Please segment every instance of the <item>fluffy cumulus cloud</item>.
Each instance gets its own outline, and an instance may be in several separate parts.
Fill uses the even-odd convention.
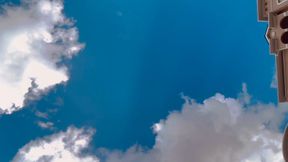
[[[164,120],[154,126],[154,130],[157,135],[155,146],[150,150],[146,151],[138,147],[133,147],[125,152],[116,151],[112,152],[107,151],[107,162],[147,162],[151,161],[160,162],[229,162],[233,161],[242,162],[265,162],[263,161],[283,162],[281,147],[282,135],[278,132],[278,127],[283,118],[283,111],[271,104],[266,104],[246,105],[242,97],[238,99],[226,98],[219,93],[214,96],[204,101],[204,103],[200,104],[186,97],[186,101],[181,112],[173,112]]]
[[[89,155],[85,155],[82,153],[88,146],[92,136],[95,130],[89,129],[78,129],[74,127],[69,127],[66,132],[62,132],[40,139],[31,142],[24,146],[17,154],[12,161],[15,162],[99,162],[99,160],[94,156]]]
[[[172,112],[166,119],[161,121],[153,126],[154,133],[156,134],[155,145],[150,149],[144,148],[140,146],[134,146],[126,151],[101,149],[97,149],[102,154],[101,161],[106,162],[233,162],[283,162],[281,147],[282,136],[278,128],[282,121],[285,113],[284,105],[276,106],[272,104],[250,103],[250,95],[248,94],[246,85],[243,85],[243,91],[238,98],[227,98],[219,94],[207,99],[202,103],[198,103],[188,97],[184,96],[185,102],[181,111]],[[19,151],[15,159],[19,161],[19,157],[41,162],[38,157],[50,155],[50,160],[52,154],[57,158],[59,154],[51,153],[50,147],[59,141],[63,145],[65,140],[59,140],[59,133],[49,139],[50,143],[45,140],[38,140],[27,145]],[[67,151],[66,147],[56,147],[57,152]],[[60,136],[64,137],[66,133],[60,133]],[[86,144],[90,140],[84,140]],[[93,158],[95,162],[99,159]]]
[[[66,18],[62,11],[63,9],[63,2],[60,0],[22,0],[20,5],[5,5],[1,6],[0,23],[0,73],[0,113],[4,113],[9,114],[23,107],[26,101],[37,98],[56,84],[67,82],[68,78],[67,67],[63,64],[63,60],[69,59],[80,51],[83,45],[78,42],[78,32],[74,24],[73,20]]]

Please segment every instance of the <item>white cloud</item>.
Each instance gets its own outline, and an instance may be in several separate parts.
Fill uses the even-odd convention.
[[[219,94],[205,100],[204,103],[198,103],[192,100],[188,97],[184,97],[186,102],[180,112],[177,111],[170,113],[166,120],[161,121],[153,127],[156,134],[155,146],[149,150],[142,149],[138,147],[131,147],[127,152],[115,151],[109,151],[104,149],[107,158],[106,162],[198,162],[279,162],[283,162],[281,147],[282,143],[282,135],[278,129],[284,115],[284,105],[277,107],[272,104],[249,104],[250,95],[248,94],[246,85],[244,83],[242,92],[238,99],[226,98],[223,95]]]
[[[43,129],[47,129],[51,130],[56,129],[54,127],[54,123],[52,122],[47,121],[49,122],[47,122],[39,121],[38,120],[37,125]]]
[[[0,113],[5,113],[9,114],[23,107],[26,100],[38,98],[43,92],[47,92],[54,85],[66,82],[68,79],[67,67],[60,62],[64,59],[69,59],[83,48],[83,45],[78,42],[78,32],[73,21],[65,17],[63,13],[63,2],[60,0],[23,0],[19,6],[3,5],[0,17],[0,76]]]
[[[275,71],[271,82],[270,87],[273,88],[277,89],[278,87],[277,73],[276,71]]]
[[[119,150],[112,151],[102,148],[97,150],[102,154],[104,162],[283,162],[281,147],[282,141],[282,135],[277,128],[281,123],[286,112],[285,105],[276,106],[272,104],[264,104],[260,103],[254,104],[250,104],[250,96],[244,83],[243,85],[243,91],[238,98],[225,98],[223,95],[219,94],[207,99],[203,103],[199,103],[183,95],[185,102],[181,111],[172,112],[166,119],[161,121],[153,126],[154,133],[156,134],[155,145],[150,149],[146,149],[140,146],[134,146],[124,152]],[[33,142],[27,145],[19,151],[15,159],[22,157],[31,158],[38,155],[35,159],[39,159],[39,155],[47,155],[51,155],[41,140],[37,140],[37,142]],[[53,138],[49,138],[50,143],[58,143],[55,137],[60,135],[57,133]],[[57,147],[58,152],[66,151],[65,147]],[[86,146],[89,140],[84,140]],[[41,150],[39,154],[38,148]],[[94,159],[95,162],[99,159]]]
[[[66,132],[62,132],[33,141],[29,143],[19,150],[19,151],[12,161],[15,162],[100,162],[95,156],[90,155],[86,155],[83,153],[84,149],[87,149],[91,140],[94,130],[90,129],[78,129],[74,127],[69,127]]]
[[[35,114],[38,118],[47,119],[49,118],[49,114],[44,112],[38,111],[36,111]]]

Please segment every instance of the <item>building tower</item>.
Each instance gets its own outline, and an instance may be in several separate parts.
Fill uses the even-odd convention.
[[[277,67],[278,92],[278,98],[279,102],[288,102],[288,0],[258,0],[258,21],[264,21],[268,22],[268,28],[266,33],[266,37],[269,43],[270,47],[270,53],[275,55]],[[288,129],[286,128],[283,139],[283,155],[286,162],[288,162]]]

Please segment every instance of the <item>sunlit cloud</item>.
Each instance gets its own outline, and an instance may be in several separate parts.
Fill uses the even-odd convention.
[[[19,151],[12,161],[15,162],[55,162],[99,162],[98,158],[94,156],[90,155],[86,155],[83,153],[84,149],[87,149],[91,140],[92,134],[93,136],[94,130],[92,129],[78,129],[74,127],[69,127],[66,132],[60,132],[53,135],[42,138],[31,142],[26,145],[21,149]]]
[[[65,83],[69,78],[67,67],[62,63],[64,59],[70,59],[83,48],[83,44],[78,42],[78,30],[74,25],[74,21],[65,17],[63,13],[63,2],[60,0],[23,0],[20,5],[3,5],[0,17],[0,84],[0,113],[4,113],[9,114],[22,108],[27,100],[31,99],[32,94],[36,99],[57,84]]]

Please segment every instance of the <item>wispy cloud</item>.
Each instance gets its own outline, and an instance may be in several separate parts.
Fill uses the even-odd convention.
[[[49,122],[48,120],[48,122],[38,121],[37,124],[40,128],[44,129],[48,129],[51,130],[56,129],[54,127],[54,123],[53,122]]]
[[[275,70],[272,81],[270,85],[271,88],[273,88],[277,89],[278,87],[277,73]]]
[[[74,24],[73,20],[66,18],[62,11],[63,9],[63,2],[60,0],[22,0],[21,4],[16,6],[10,5],[5,5],[1,7],[0,24],[0,83],[0,113],[5,113],[9,114],[23,107],[28,100],[36,99],[55,85],[66,82],[69,79],[67,67],[63,63],[63,59],[69,59],[80,51],[84,46],[78,42],[78,31]]]
[[[46,119],[50,118],[49,117],[48,113],[37,111],[36,110],[35,115],[39,118]]]

